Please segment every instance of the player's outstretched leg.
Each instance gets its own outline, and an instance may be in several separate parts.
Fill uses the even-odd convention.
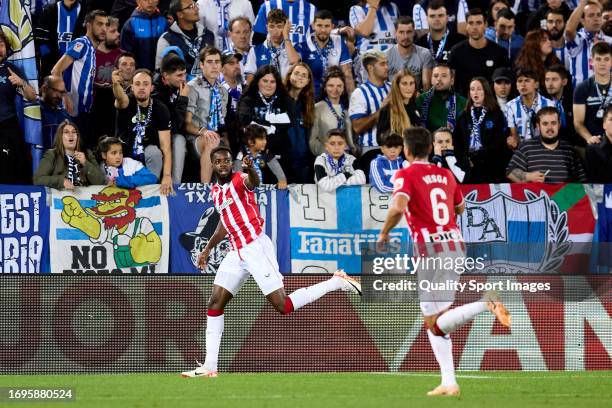
[[[232,297],[232,294],[221,286],[213,285],[213,291],[208,304],[206,334],[206,355],[204,364],[198,363],[198,367],[193,370],[182,372],[181,376],[185,378],[202,377],[218,377],[218,372],[217,365],[220,346],[224,325],[224,309],[226,305]]]
[[[337,270],[330,279],[324,281],[308,287],[298,289],[287,296],[283,287],[265,296],[280,314],[288,314],[304,306],[317,300],[326,294],[333,291],[339,290],[348,291],[356,294],[361,295],[361,285],[356,279],[352,278],[341,270]]]
[[[442,384],[426,394],[432,396],[445,395],[459,395],[459,388],[456,382],[452,352],[452,343],[449,335],[464,324],[471,320],[477,315],[487,310],[494,314],[501,324],[507,327],[511,326],[511,316],[495,292],[488,292],[482,300],[457,307],[450,310],[444,311],[439,314],[425,317],[426,324],[428,328],[428,335],[432,349],[435,355],[441,370]]]

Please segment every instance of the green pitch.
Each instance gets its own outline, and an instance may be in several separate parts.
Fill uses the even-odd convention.
[[[462,388],[462,397],[426,397],[425,393],[439,383],[435,373],[314,373],[310,374],[296,373],[280,374],[276,373],[236,374],[223,373],[216,379],[203,378],[183,379],[177,374],[73,375],[0,376],[0,387],[42,387],[47,388],[70,387],[75,391],[76,401],[48,403],[14,403],[0,402],[1,407],[103,407],[107,408],[130,407],[168,407],[175,408],[198,407],[280,407],[285,408],[370,407],[381,408],[394,407],[413,408],[456,407],[519,408],[548,406],[556,408],[569,407],[610,407],[612,403],[612,371],[586,372],[487,372],[458,372],[458,380]]]

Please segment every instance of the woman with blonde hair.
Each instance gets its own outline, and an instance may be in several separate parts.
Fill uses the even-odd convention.
[[[389,131],[402,135],[405,130],[412,127],[421,125],[421,116],[416,104],[417,91],[416,86],[416,77],[412,72],[406,69],[402,69],[393,78],[388,99],[384,104],[380,111],[377,127],[377,141],[379,146],[383,145],[382,136]]]
[[[46,186],[51,188],[73,190],[78,186],[99,185],[106,184],[106,177],[97,163],[94,154],[88,150],[82,149],[82,141],[78,129],[74,123],[66,120],[59,125],[57,129],[53,148],[46,151],[33,178],[34,184]]]

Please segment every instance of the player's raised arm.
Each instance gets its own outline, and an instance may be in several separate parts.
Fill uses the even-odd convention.
[[[251,159],[245,156],[242,163],[243,169],[245,169],[248,175],[248,177],[245,183],[246,187],[250,190],[252,190],[260,185],[260,180],[258,175],[254,167],[253,162]]]
[[[202,270],[206,268],[208,258],[211,251],[224,239],[227,234],[222,222],[220,220],[213,234],[205,247],[199,255],[197,260],[198,266]]]

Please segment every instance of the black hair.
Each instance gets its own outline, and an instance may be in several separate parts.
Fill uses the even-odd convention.
[[[387,147],[399,147],[403,146],[403,139],[400,134],[393,132],[389,131],[384,133],[383,135],[382,146]]]
[[[100,162],[104,161],[103,156],[102,158],[102,153],[107,153],[110,149],[111,146],[117,144],[121,145],[123,150],[123,141],[118,137],[104,135],[100,137],[96,151],[96,157]]]
[[[486,24],[486,17],[485,13],[482,9],[478,8],[470,8],[466,16],[466,22],[469,17],[481,15],[483,18]]]
[[[220,146],[213,148],[211,152],[210,153],[210,159],[212,163],[214,155],[220,152],[226,152],[230,154],[230,158],[232,156],[232,152],[229,147],[224,146],[220,145]]]
[[[161,62],[160,71],[161,73],[165,73],[170,74],[174,73],[177,71],[181,71],[186,69],[186,65],[184,60],[177,55],[172,53],[170,53],[164,56]]]
[[[515,13],[509,8],[505,8],[505,9],[500,10],[497,15],[497,19],[501,18],[502,17],[506,19],[511,20],[515,19],[516,17]]]
[[[569,73],[565,66],[560,64],[554,64],[544,69],[545,73],[552,72],[558,73],[562,79],[569,79]]]
[[[427,129],[422,127],[411,127],[413,128],[406,129],[403,134],[404,144],[415,158],[424,158],[429,156],[433,145],[431,132]]]
[[[399,16],[395,22],[394,26],[396,31],[398,27],[400,25],[412,25],[413,27],[415,26],[413,18],[409,16]]]
[[[288,94],[286,88],[283,83],[281,76],[277,69],[272,65],[264,65],[259,67],[255,73],[253,79],[243,93],[243,97],[245,96],[249,96],[253,98],[257,98],[259,87],[258,89],[258,84],[262,77],[266,75],[271,74],[275,78],[276,82],[276,91],[275,93],[282,102],[288,98]]]
[[[108,15],[104,10],[96,9],[97,10],[93,10],[86,14],[86,15],[84,19],[84,25],[91,23],[95,20],[96,17],[108,17]]]
[[[441,8],[445,8],[446,10],[446,4],[445,6],[444,0],[433,0],[429,1],[426,12],[431,9],[432,10],[437,10]]]
[[[218,48],[210,46],[206,47],[200,51],[199,58],[199,62],[203,62],[207,56],[212,55],[217,55],[217,53],[221,59],[223,57],[222,53]]]
[[[604,113],[603,119],[605,119],[608,115],[612,115],[612,105],[611,105],[607,107]]]
[[[134,53],[128,51],[124,51],[119,55],[115,61],[115,68],[118,68],[119,64],[119,60],[125,57],[134,59],[135,62],[136,60],[136,58]]]
[[[329,130],[326,135],[328,140],[333,136],[337,136],[342,138],[347,144],[348,142],[347,135],[345,131],[345,130],[339,128],[335,128]]]
[[[539,110],[536,115],[535,119],[537,124],[539,124],[541,120],[541,117],[545,115],[549,115],[553,114],[557,116],[558,120],[560,120],[560,116],[559,112],[556,107],[548,106],[549,107],[544,107]]]
[[[252,141],[256,139],[265,138],[267,137],[267,131],[264,127],[257,124],[249,124],[243,129],[244,134],[243,139],[244,143],[248,145]]]
[[[326,20],[332,20],[333,22],[333,14],[328,10],[320,10],[316,12],[313,22],[317,20],[317,19]]]
[[[607,42],[603,41],[600,41],[591,47],[591,55],[608,55],[608,54],[612,55],[612,47]]]

